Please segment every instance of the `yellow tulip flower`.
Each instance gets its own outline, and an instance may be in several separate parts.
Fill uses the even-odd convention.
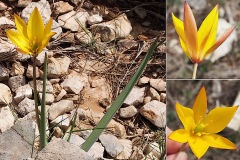
[[[238,149],[232,142],[225,138],[221,136],[216,134],[224,129],[230,121],[234,115],[238,107],[239,106],[227,107],[219,107],[212,110],[206,115],[207,107],[207,100],[205,87],[202,87],[199,92],[195,101],[192,109],[181,105],[178,103],[176,103],[176,109],[178,116],[182,123],[185,129],[179,129],[171,133],[168,138],[175,141],[182,143],[189,143],[189,145],[196,157],[200,159],[204,155],[210,146],[211,147],[223,149]]]
[[[36,56],[37,55],[46,47],[49,41],[54,34],[56,34],[55,32],[51,32],[52,24],[53,19],[51,17],[45,27],[41,16],[37,8],[35,8],[31,14],[27,26],[26,24],[18,15],[14,14],[15,23],[16,25],[17,31],[11,30],[7,30],[6,32],[8,37],[12,42],[14,44],[18,47],[17,49],[19,52],[28,54]]]
[[[196,23],[191,9],[185,0],[184,7],[184,21],[182,21],[174,16],[172,12],[172,17],[175,28],[179,36],[181,46],[185,53],[190,59],[194,64],[198,64],[201,62],[215,50],[227,39],[234,29],[236,27],[234,26],[230,28],[217,40],[216,40],[218,21],[218,5],[215,6],[202,23],[198,31],[197,28]]]

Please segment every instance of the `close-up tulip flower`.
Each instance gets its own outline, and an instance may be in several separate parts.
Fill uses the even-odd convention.
[[[180,44],[182,48],[185,53],[190,59],[194,65],[193,76],[192,78],[195,79],[198,65],[200,63],[207,57],[217,49],[229,36],[233,31],[235,27],[235,26],[231,27],[222,35],[217,39],[218,16],[218,5],[216,5],[203,21],[199,29],[197,29],[197,27],[195,19],[192,11],[190,7],[186,1],[184,3],[184,17],[183,21],[179,19],[172,13],[172,17],[173,23],[177,33],[179,36]]]
[[[16,25],[17,31],[11,30],[6,30],[7,36],[11,41],[14,44],[18,47],[17,50],[22,53],[33,55],[38,55],[47,45],[52,36],[57,33],[51,31],[53,19],[51,17],[45,27],[41,16],[37,8],[35,8],[31,14],[28,23],[26,24],[18,15],[14,14],[15,23]]]
[[[171,133],[168,138],[177,142],[184,143],[184,144],[188,143],[191,149],[195,156],[199,159],[206,153],[209,147],[212,147],[222,149],[231,149],[235,150],[238,148],[231,141],[217,134],[217,133],[222,131],[227,125],[231,120],[237,110],[238,106],[228,107],[217,107],[212,110],[206,115],[207,109],[207,97],[204,85],[200,90],[197,96],[192,109],[187,107],[185,107],[178,103],[176,103],[176,111],[178,116],[184,127],[184,129],[179,129]]]

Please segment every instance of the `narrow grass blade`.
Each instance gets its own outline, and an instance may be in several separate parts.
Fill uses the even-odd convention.
[[[41,113],[40,130],[40,150],[44,148],[45,147],[47,143],[46,134],[46,89],[47,73],[47,54],[45,53],[44,65],[44,69],[43,84],[42,98],[41,107]]]
[[[100,135],[106,127],[117,111],[121,106],[124,101],[134,86],[137,82],[145,68],[149,60],[152,55],[155,48],[157,47],[159,38],[157,38],[153,43],[149,49],[147,54],[138,69],[129,82],[120,94],[115,101],[108,110],[107,112],[102,118],[94,129],[93,131],[81,147],[83,150],[87,152],[96,141]],[[164,40],[160,42],[161,43],[165,42],[164,41]]]
[[[69,142],[72,134],[73,133],[73,129],[76,123],[77,113],[77,108],[76,111],[75,111],[73,116],[69,124],[69,126],[63,137],[63,139],[64,139]]]

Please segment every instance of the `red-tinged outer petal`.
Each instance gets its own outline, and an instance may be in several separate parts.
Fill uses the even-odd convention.
[[[28,22],[27,29],[28,36],[31,42],[33,43],[35,42],[37,44],[41,43],[42,39],[43,41],[44,35],[44,24],[41,16],[36,6],[35,8],[31,14]]]
[[[203,59],[204,59],[208,56],[215,50],[228,38],[235,28],[237,26],[234,26],[229,29],[221,36],[220,37],[210,49],[208,49],[208,50],[204,56]]]
[[[203,122],[205,126],[205,130],[204,128],[203,132],[210,133],[217,133],[223,130],[231,120],[237,110],[238,106],[235,106],[231,107],[219,107],[214,109],[210,111],[203,121]]]
[[[205,117],[207,109],[207,100],[206,91],[204,86],[202,86],[194,102],[193,108],[194,114],[195,125],[196,124],[197,124]]]
[[[190,136],[188,140],[189,144],[190,147],[195,156],[199,159],[205,154],[209,147],[207,143],[200,137],[193,135],[194,136]]]
[[[184,7],[184,25],[185,41],[188,48],[188,50],[192,58],[192,60],[196,59],[196,55],[198,54],[198,50],[197,33],[197,28],[194,16],[191,9],[185,0]]]
[[[216,134],[209,134],[205,135],[202,135],[202,139],[207,142],[210,147],[218,148],[223,149],[237,149],[237,147],[232,142],[225,138]]]
[[[186,132],[190,132],[193,128],[195,126],[194,121],[194,117],[193,117],[194,115],[193,110],[190,108],[185,107],[176,102],[176,109],[178,116],[182,123],[186,131]]]
[[[187,142],[190,135],[185,129],[179,129],[177,130],[172,132],[168,137],[169,139],[182,143],[186,143]]]
[[[204,20],[201,25],[198,31],[198,43],[200,51],[199,50],[200,55],[197,57],[200,59],[202,59],[207,50],[216,42],[217,29],[218,25],[218,6],[217,4]]]
[[[53,36],[57,33],[55,32],[51,32],[43,38],[46,38],[43,40],[41,45],[38,49],[36,54],[40,54],[38,53],[42,52],[43,49],[48,45],[49,41],[51,38]]]

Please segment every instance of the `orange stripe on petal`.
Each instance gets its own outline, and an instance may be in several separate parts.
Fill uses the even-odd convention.
[[[191,9],[185,0],[184,7],[184,29],[186,41],[185,41],[188,48],[190,54],[193,58],[191,59],[195,59],[195,58],[198,53],[197,35],[197,28],[194,16]]]

